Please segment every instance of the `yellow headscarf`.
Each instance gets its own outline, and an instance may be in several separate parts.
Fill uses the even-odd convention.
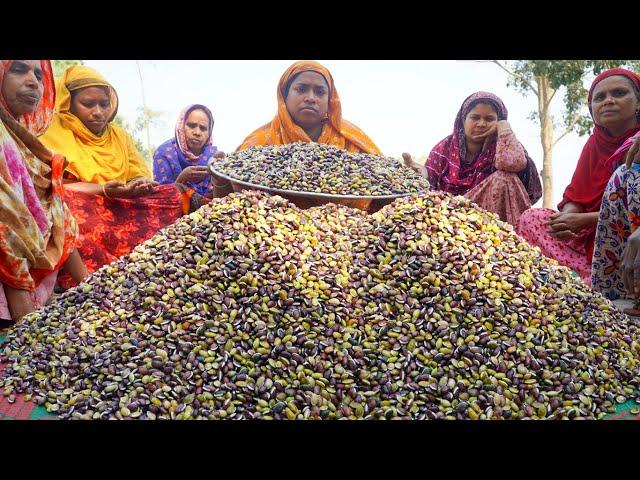
[[[80,181],[90,183],[103,184],[111,180],[117,180],[125,183],[139,176],[151,178],[151,173],[141,157],[128,133],[111,122],[116,115],[118,104],[117,93],[104,77],[90,67],[82,66],[70,66],[56,83],[56,106],[52,123],[48,129],[40,138],[43,144],[52,150],[65,155],[69,163],[66,170]],[[109,88],[112,114],[105,130],[101,136],[95,135],[83,124],[81,120],[70,112],[72,91],[91,86],[103,86]]]

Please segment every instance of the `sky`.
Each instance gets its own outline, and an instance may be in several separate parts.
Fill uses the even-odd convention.
[[[418,60],[414,61],[317,60],[332,73],[341,100],[343,117],[360,127],[386,155],[399,158],[403,152],[409,152],[414,158],[426,156],[441,139],[452,133],[455,117],[464,99],[475,91],[488,91],[500,96],[509,111],[508,120],[514,132],[541,171],[542,167],[542,152],[538,124],[527,118],[537,107],[537,98],[532,94],[525,96],[507,85],[508,74],[491,62]],[[158,122],[151,130],[151,145],[156,147],[173,136],[178,114],[186,104],[201,103],[211,108],[214,118],[213,143],[224,152],[232,152],[254,129],[269,122],[277,112],[276,89],[280,76],[294,60],[229,60],[225,61],[139,60],[147,108],[161,112]],[[119,93],[119,113],[128,123],[133,124],[142,105],[142,90],[136,60],[84,60],[85,64],[96,69],[106,77]],[[570,181],[582,148],[587,139],[570,133],[555,146],[553,155],[554,204],[561,200],[564,189]],[[562,97],[559,91],[553,101],[552,108],[557,120],[561,121]],[[146,143],[146,136],[139,139]]]

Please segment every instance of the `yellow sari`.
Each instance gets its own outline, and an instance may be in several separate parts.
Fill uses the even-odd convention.
[[[103,184],[112,179],[125,183],[139,176],[152,178],[150,170],[144,163],[128,133],[111,122],[116,115],[118,106],[118,98],[115,90],[102,75],[88,66],[71,66],[56,83],[56,100],[55,111],[51,125],[40,138],[41,142],[50,149],[65,155],[69,163],[66,170],[79,181],[98,184]],[[103,134],[98,136],[93,133],[74,115],[70,112],[72,91],[91,86],[103,86],[109,88],[112,111],[111,117]]]

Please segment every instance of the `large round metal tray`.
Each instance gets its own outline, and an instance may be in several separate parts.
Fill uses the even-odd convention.
[[[410,193],[376,196],[341,195],[278,189],[239,180],[229,176],[215,169],[211,161],[209,167],[213,175],[229,182],[235,193],[244,190],[259,190],[278,195],[291,201],[297,206],[304,209],[329,203],[344,205],[349,207],[356,208],[372,213],[399,198],[411,195]]]

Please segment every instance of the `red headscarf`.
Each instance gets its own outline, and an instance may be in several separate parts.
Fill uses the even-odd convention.
[[[618,136],[612,136],[601,126],[595,125],[592,133],[584,146],[571,182],[567,187],[564,193],[563,199],[558,206],[560,210],[565,204],[570,202],[578,204],[585,212],[594,212],[599,211],[603,194],[615,166],[607,166],[607,161],[625,141],[640,130],[639,124]],[[628,70],[621,68],[615,68],[603,72],[595,78],[589,91],[588,98],[590,113],[592,96],[595,86],[602,80],[611,76],[618,75],[624,76],[630,80],[638,91],[640,91],[640,76]]]
[[[51,120],[55,103],[55,81],[52,66],[50,60],[40,60],[40,64],[43,74],[43,95],[36,109],[32,112],[26,114],[16,119],[34,135],[39,137],[46,130]],[[5,72],[9,69],[14,60],[0,60],[0,92],[4,79]],[[3,95],[0,93],[0,103],[9,114],[10,110]]]
[[[559,211],[569,202],[575,203],[582,208],[583,212],[599,212],[603,195],[608,182],[616,166],[611,164],[607,161],[627,139],[640,131],[640,125],[637,125],[618,136],[612,136],[601,126],[595,125],[592,133],[584,146],[571,182],[565,190],[562,201],[558,205]],[[603,72],[595,78],[590,88],[588,98],[590,113],[592,95],[595,87],[600,81],[611,76],[618,75],[624,76],[632,82],[637,91],[640,91],[640,76],[628,70],[621,68],[615,68]],[[584,230],[574,241],[579,243],[584,242],[587,255],[590,259],[593,252],[595,234],[595,227]]]
[[[466,137],[464,131],[464,121],[469,112],[479,103],[487,103],[492,105],[497,114],[499,120],[507,120],[508,112],[502,100],[494,94],[480,91],[468,96],[461,106],[455,120],[453,133],[437,144],[432,150],[426,162],[429,181],[433,188],[456,195],[462,195],[480,183],[495,171],[494,160],[496,152],[496,141],[492,142],[486,151],[480,152],[474,160],[470,163],[463,162],[467,152]],[[542,193],[539,176],[534,163],[525,151],[527,159],[527,167],[521,171],[518,175],[526,189],[533,204],[541,197]]]

